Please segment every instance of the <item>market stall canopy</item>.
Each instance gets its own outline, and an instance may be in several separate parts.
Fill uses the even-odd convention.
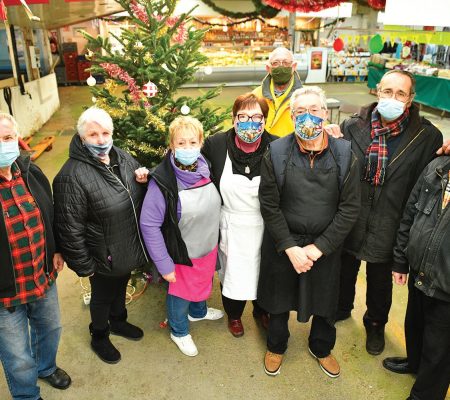
[[[24,8],[21,4],[20,0],[4,0],[7,10],[8,20],[10,24],[23,27],[51,29],[55,29],[63,26],[70,25],[123,11],[120,5],[113,0],[25,0],[35,17],[39,17],[40,21],[31,21]]]

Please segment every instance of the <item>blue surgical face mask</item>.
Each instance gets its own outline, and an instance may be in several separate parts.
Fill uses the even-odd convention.
[[[97,158],[102,158],[106,157],[109,153],[112,147],[113,143],[112,139],[111,141],[108,142],[102,145],[88,144],[90,143],[84,142],[83,142],[85,147],[86,147],[93,156]]]
[[[0,142],[0,168],[3,168],[11,166],[15,160],[19,157],[20,153],[19,149],[18,140],[13,140],[15,141]]]
[[[200,148],[192,148],[188,149],[180,148],[176,148],[174,158],[182,164],[186,166],[192,165],[199,157],[200,155]]]
[[[378,100],[377,108],[378,112],[384,119],[388,121],[392,121],[400,117],[404,113],[405,109],[405,103],[402,102],[394,98],[382,98]]]
[[[304,140],[313,140],[317,138],[322,132],[322,127],[323,119],[317,116],[312,115],[308,113],[306,113],[297,116],[295,120],[295,132],[298,136],[300,138]]]
[[[237,122],[235,131],[239,138],[246,143],[253,143],[257,141],[261,136],[263,132],[263,123],[261,122],[245,121],[247,122]]]

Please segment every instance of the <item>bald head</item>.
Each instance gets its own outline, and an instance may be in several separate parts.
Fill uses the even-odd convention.
[[[293,53],[289,50],[286,48],[282,47],[278,47],[271,52],[269,56],[269,61],[270,63],[276,60],[283,60],[292,62],[293,60]]]

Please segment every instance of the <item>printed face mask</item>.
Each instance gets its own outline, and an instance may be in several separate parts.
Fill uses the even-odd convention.
[[[323,119],[319,117],[312,115],[308,113],[296,116],[295,123],[295,132],[301,139],[306,140],[313,140],[317,138],[322,132]]]
[[[102,145],[98,145],[90,144],[86,142],[84,142],[84,146],[88,149],[93,156],[97,158],[103,158],[107,155],[108,155],[112,147],[113,143],[112,139],[111,141]]]
[[[192,165],[199,157],[200,155],[200,148],[192,148],[188,149],[180,148],[176,148],[175,151],[175,159],[181,163],[182,164],[186,166]]]
[[[400,117],[403,113],[405,109],[405,104],[402,102],[394,98],[381,98],[377,105],[377,109],[381,116],[388,121],[394,120]]]
[[[17,140],[13,141],[5,142],[0,142],[0,168],[10,167],[20,154],[18,142]]]
[[[247,143],[253,143],[257,141],[261,136],[263,132],[263,123],[261,122],[245,121],[247,122],[237,122],[235,131],[239,138],[243,141]]]

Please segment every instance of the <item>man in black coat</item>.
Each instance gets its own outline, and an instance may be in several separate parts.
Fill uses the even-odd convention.
[[[342,262],[339,306],[337,320],[348,319],[353,308],[356,280],[361,261],[366,260],[367,290],[366,302],[367,310],[364,316],[364,323],[367,335],[366,348],[371,355],[380,354],[384,348],[384,327],[387,322],[392,299],[392,278],[391,273],[394,241],[403,210],[411,190],[425,166],[436,156],[436,152],[442,145],[443,140],[441,132],[427,120],[420,117],[418,107],[412,103],[415,91],[415,79],[409,72],[394,70],[385,74],[378,87],[378,103],[374,103],[362,109],[360,113],[345,121],[341,127],[345,139],[351,141],[353,151],[358,159],[360,172],[362,170],[361,191],[361,210],[355,226],[345,241]]]
[[[269,375],[279,374],[283,357],[287,347],[289,335],[288,323],[290,311],[296,311],[298,322],[307,322],[313,315],[309,340],[309,352],[317,360],[322,371],[333,379],[340,375],[340,365],[331,353],[336,340],[336,331],[334,325],[338,294],[340,269],[340,253],[343,241],[352,228],[358,214],[360,203],[358,170],[356,161],[352,154],[349,141],[328,137],[323,130],[323,122],[327,118],[326,99],[323,91],[318,86],[299,89],[293,93],[291,101],[291,114],[296,127],[294,133],[271,143],[261,165],[261,182],[259,190],[260,207],[265,226],[261,251],[261,264],[257,296],[258,304],[270,313],[266,354],[264,362],[265,372]]]
[[[30,161],[30,157],[20,157],[17,122],[8,114],[0,113],[0,357],[11,394],[14,399],[37,399],[40,395],[40,389],[37,383],[38,378],[44,379],[55,388],[66,389],[71,385],[71,377],[56,365],[56,358],[61,332],[60,316],[56,283],[57,273],[63,269],[64,261],[61,254],[57,252],[53,232],[53,209],[52,196],[49,182],[40,169]]]
[[[411,193],[401,222],[394,251],[394,262],[392,268],[395,283],[405,285],[409,274],[407,310],[405,320],[405,329],[407,357],[387,357],[383,362],[384,367],[395,373],[416,373],[417,377],[410,394],[410,400],[443,400],[449,387],[450,379],[450,157],[439,157],[431,162],[423,172]]]

